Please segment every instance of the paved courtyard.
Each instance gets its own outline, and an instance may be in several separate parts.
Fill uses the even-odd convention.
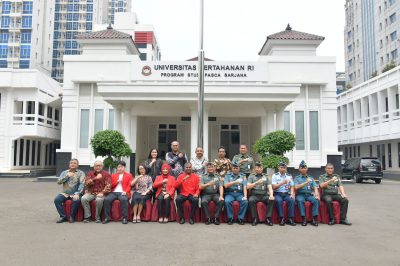
[[[400,182],[387,180],[378,185],[372,183],[354,184],[346,184],[346,191],[350,199],[349,218],[354,226],[334,225],[336,226],[321,225],[317,228],[311,226],[281,227],[277,225],[270,227],[261,224],[256,227],[221,224],[220,226],[199,224],[190,225],[147,223],[122,225],[121,223],[99,224],[92,223],[56,224],[57,214],[53,204],[53,199],[60,189],[54,182],[35,182],[35,179],[0,179],[0,265],[147,265],[376,265],[400,265],[400,217],[399,206]]]

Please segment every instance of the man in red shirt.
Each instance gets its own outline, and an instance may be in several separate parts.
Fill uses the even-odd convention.
[[[111,191],[111,177],[108,172],[103,170],[103,164],[101,160],[95,161],[93,166],[94,170],[88,172],[86,177],[85,184],[85,193],[81,200],[84,212],[84,222],[86,223],[90,222],[91,217],[90,204],[92,200],[96,200],[96,216],[95,214],[96,223],[101,223],[100,214],[103,207],[104,199],[105,195]]]
[[[122,223],[127,224],[128,205],[128,201],[130,197],[132,175],[125,171],[126,164],[124,161],[120,161],[117,166],[117,172],[111,176],[111,192],[105,197],[104,204],[104,210],[105,218],[103,224],[110,223],[110,216],[111,206],[114,200],[118,199],[121,203],[122,217]]]
[[[194,216],[195,212],[198,207],[199,199],[199,194],[200,192],[199,187],[200,179],[198,175],[192,172],[192,167],[191,163],[185,163],[185,171],[179,175],[175,183],[175,188],[180,189],[180,192],[176,199],[177,210],[180,218],[179,224],[184,224],[185,220],[183,216],[183,205],[184,201],[189,200],[191,203],[191,212],[189,222],[190,224],[194,224]]]

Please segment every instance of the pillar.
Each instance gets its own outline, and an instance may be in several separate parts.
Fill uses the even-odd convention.
[[[197,146],[198,130],[198,118],[197,111],[196,107],[192,107],[191,110],[191,133],[190,154],[192,157],[194,153],[195,155],[195,150]],[[208,122],[208,119],[207,120]]]

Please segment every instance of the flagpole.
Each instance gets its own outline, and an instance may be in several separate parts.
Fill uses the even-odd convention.
[[[198,58],[198,70],[199,68],[198,75],[199,73],[198,82],[198,138],[197,143],[199,147],[203,147],[203,141],[204,113],[204,58],[203,41],[204,11],[204,0],[200,0],[200,46]]]

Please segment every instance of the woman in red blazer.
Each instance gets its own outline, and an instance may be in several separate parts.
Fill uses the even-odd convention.
[[[111,179],[111,192],[107,194],[104,200],[104,210],[105,218],[103,224],[109,223],[110,219],[110,214],[111,206],[114,200],[118,199],[121,203],[122,217],[122,223],[125,224],[127,223],[128,207],[128,202],[130,197],[131,191],[131,181],[133,177],[129,172],[125,172],[126,163],[123,161],[119,161],[117,168],[117,173],[112,174]]]
[[[170,201],[173,200],[175,192],[175,179],[170,173],[170,167],[168,164],[164,163],[161,168],[161,175],[157,176],[153,185],[153,189],[157,189],[156,194],[156,198],[158,201],[158,211],[159,223],[168,223],[168,218],[170,214]],[[162,211],[164,206],[165,212]]]

